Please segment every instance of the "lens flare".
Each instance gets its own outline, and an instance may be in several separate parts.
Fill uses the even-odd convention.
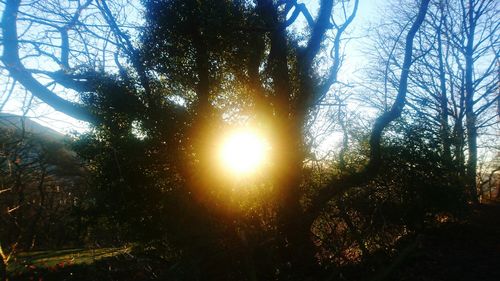
[[[224,166],[236,174],[248,174],[256,171],[265,163],[267,154],[269,149],[269,145],[265,139],[265,138],[254,132],[250,131],[237,131],[228,136],[222,143],[220,151],[220,157]]]

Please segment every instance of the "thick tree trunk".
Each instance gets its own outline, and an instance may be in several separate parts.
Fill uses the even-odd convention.
[[[303,161],[305,157],[304,148],[302,141],[302,123],[292,121],[295,126],[289,130],[286,140],[288,138],[286,151],[281,152],[287,162],[282,162],[287,164],[281,172],[278,182],[280,206],[278,211],[279,225],[283,240],[283,249],[282,253],[284,262],[290,263],[291,269],[290,274],[298,280],[307,280],[306,278],[319,269],[317,262],[315,258],[316,251],[311,241],[311,235],[309,228],[305,228],[300,218],[304,215],[304,211],[300,202],[302,194],[301,185],[303,177]]]
[[[301,54],[301,62],[304,67],[298,97],[293,98],[289,69],[289,46],[287,46],[287,38],[285,24],[280,19],[273,1],[260,0],[258,9],[261,17],[272,30],[270,34],[271,46],[270,53],[268,57],[273,84],[273,96],[271,96],[273,128],[274,151],[276,167],[272,173],[274,177],[275,197],[277,201],[277,229],[279,233],[279,262],[282,266],[280,279],[307,280],[311,275],[319,270],[318,264],[315,259],[315,250],[311,242],[309,227],[304,227],[302,218],[304,211],[301,202],[302,193],[301,189],[303,166],[305,157],[304,136],[303,132],[308,110],[310,109],[313,89],[309,71],[312,67],[312,62],[320,47],[333,4],[331,0],[322,1],[318,21],[313,29],[310,41]]]

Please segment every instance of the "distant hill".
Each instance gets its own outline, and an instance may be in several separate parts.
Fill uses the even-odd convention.
[[[26,133],[27,132],[47,140],[56,141],[62,141],[67,138],[65,135],[58,132],[50,128],[46,127],[27,117],[20,116],[6,113],[0,113],[0,130],[8,129],[11,130],[16,130],[23,131],[23,127]]]
[[[0,149],[0,154],[4,154],[8,152],[2,151],[9,148],[5,146],[8,142],[17,141],[24,138],[24,150],[33,157],[38,157],[43,153],[44,160],[60,170],[74,169],[74,171],[79,170],[81,165],[80,160],[71,147],[71,138],[50,128],[44,126],[29,118],[11,114],[0,113],[0,145],[3,145]]]
[[[46,248],[55,245],[61,241],[77,241],[81,234],[77,228],[69,226],[74,218],[72,214],[85,197],[87,175],[86,166],[72,149],[71,144],[71,138],[51,129],[39,124],[31,119],[9,114],[0,113],[0,188],[2,192],[0,196],[0,207],[10,211],[4,212],[0,211],[0,241],[10,244],[19,240],[19,247],[23,249],[30,249],[34,247]],[[17,237],[12,233],[21,233],[24,235]]]

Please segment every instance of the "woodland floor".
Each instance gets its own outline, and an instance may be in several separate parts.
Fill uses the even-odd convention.
[[[362,274],[363,278],[346,275],[341,279],[349,281],[364,280],[376,281],[387,280],[416,281],[500,281],[500,202],[483,202],[483,204],[474,207],[470,216],[465,221],[442,223],[438,226],[424,231],[413,243],[414,247],[398,256],[402,257],[398,262],[388,265],[385,269],[374,274]],[[169,280],[161,277],[166,265],[134,258],[129,255],[129,248],[107,248],[94,250],[84,250],[80,249],[24,253],[19,254],[13,264],[9,265],[10,280],[160,280]],[[153,268],[163,269],[159,272]]]
[[[468,219],[462,222],[444,223],[436,228],[427,230],[420,238],[417,248],[386,280],[414,281],[446,281],[450,280],[459,281],[500,281],[500,202],[488,201],[474,207],[472,213]]]

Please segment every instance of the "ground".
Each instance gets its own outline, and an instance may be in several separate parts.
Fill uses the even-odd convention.
[[[436,228],[427,230],[419,239],[417,248],[391,275],[390,280],[413,281],[443,281],[447,280],[462,281],[495,281],[500,280],[500,203],[490,201],[474,207],[471,215],[466,221],[445,223]]]
[[[369,274],[362,274],[363,278],[352,279],[345,275],[344,280],[368,280],[373,281],[390,280],[413,281],[443,281],[447,280],[462,281],[500,281],[500,202],[486,202],[475,207],[467,220],[444,222],[435,227],[427,229],[406,247],[402,247],[400,253],[394,256],[393,261],[383,266],[385,268]],[[8,268],[11,281],[21,280],[165,280],[169,266],[148,258],[142,258],[130,255],[130,247],[123,248],[77,249],[20,253]]]

